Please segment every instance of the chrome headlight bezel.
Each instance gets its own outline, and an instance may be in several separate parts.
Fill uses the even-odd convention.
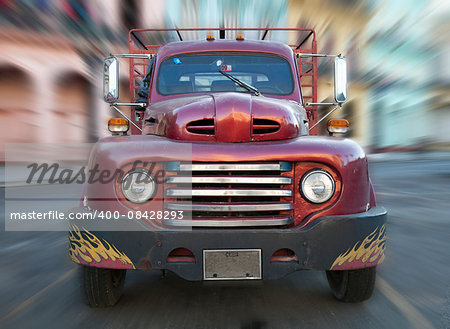
[[[153,199],[156,194],[157,190],[157,185],[154,178],[149,174],[148,170],[141,168],[138,168],[131,170],[124,175],[120,184],[122,194],[125,198],[128,201],[135,204],[142,204],[149,201]],[[136,175],[136,178],[128,184],[134,184],[138,177],[140,181],[145,180],[144,188],[151,186],[150,192],[146,192],[143,197],[139,198],[134,198],[129,191],[131,185],[127,190],[125,185],[128,179],[132,179],[132,175]]]
[[[321,204],[325,203],[330,200],[333,196],[335,192],[336,188],[336,183],[332,175],[328,172],[322,169],[315,168],[309,171],[304,174],[300,181],[299,189],[301,194],[304,199],[310,203],[315,204]],[[308,179],[312,179],[315,175],[317,177],[318,174],[326,183],[324,185],[325,190],[324,193],[324,197],[320,198],[321,199],[313,197],[318,195],[309,188],[305,187],[305,183],[307,183]]]

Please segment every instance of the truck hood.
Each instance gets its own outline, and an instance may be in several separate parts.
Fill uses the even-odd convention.
[[[168,138],[179,140],[229,142],[244,142],[287,139],[296,137],[300,135],[307,135],[307,117],[304,108],[296,102],[253,95],[246,93],[229,92],[195,96],[180,97],[153,103],[146,109],[143,124],[143,134],[150,134],[164,136]]]

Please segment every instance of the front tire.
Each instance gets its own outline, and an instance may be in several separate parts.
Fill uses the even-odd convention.
[[[98,268],[86,266],[82,266],[82,286],[88,305],[92,307],[107,307],[115,305],[119,300],[122,295],[126,274],[126,270],[118,269],[110,269]]]
[[[326,273],[329,285],[334,295],[338,300],[346,302],[361,302],[370,298],[374,290],[376,274],[376,267],[369,267],[371,268],[366,268],[354,270],[328,271]]]

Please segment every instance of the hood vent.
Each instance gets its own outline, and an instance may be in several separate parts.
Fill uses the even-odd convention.
[[[208,118],[209,119],[204,119],[192,121],[187,124],[186,129],[189,133],[203,135],[208,135],[215,136],[215,126],[214,119]],[[280,125],[277,121],[268,119],[253,118],[253,128],[252,126],[253,135],[261,135],[265,134],[274,133],[280,130]]]
[[[253,118],[253,133],[254,135],[259,134],[264,134],[273,133],[277,132],[280,128],[280,124],[274,120],[264,119]]]
[[[205,135],[213,135],[215,134],[214,130],[215,128],[214,123],[214,119],[201,119],[203,120],[198,120],[189,122],[186,126],[186,128],[189,133]]]

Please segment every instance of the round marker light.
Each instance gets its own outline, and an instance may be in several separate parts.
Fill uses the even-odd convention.
[[[156,191],[156,184],[152,176],[144,169],[136,169],[136,170],[129,172],[123,177],[121,187],[122,185],[122,192],[126,199],[134,203],[143,203],[153,198]]]
[[[310,171],[305,174],[301,181],[301,192],[303,196],[307,201],[318,204],[323,203],[331,199],[334,193],[335,189],[335,184],[334,180],[330,174],[323,170],[315,169]]]

